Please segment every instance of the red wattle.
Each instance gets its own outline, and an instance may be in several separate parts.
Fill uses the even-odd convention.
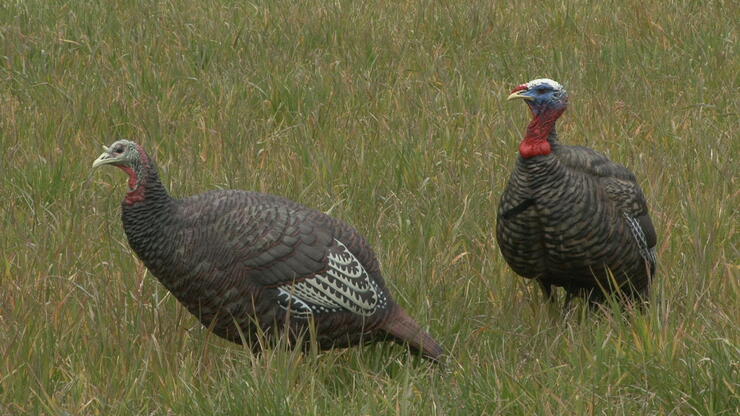
[[[133,191],[129,191],[124,199],[125,204],[131,205],[144,200],[144,186],[139,186],[138,179],[136,172],[131,167],[127,166],[123,166],[115,165],[119,168],[125,172],[129,175],[128,185],[129,189],[133,189]]]
[[[528,126],[526,134],[519,147],[520,155],[524,158],[529,158],[537,156],[550,154],[552,150],[550,143],[548,142],[548,138],[554,126],[556,121],[565,110],[565,108],[560,109],[545,111],[534,117]]]
[[[520,155],[524,158],[529,158],[542,155],[546,155],[551,153],[551,146],[547,140],[530,140],[526,139],[520,143],[519,148]]]

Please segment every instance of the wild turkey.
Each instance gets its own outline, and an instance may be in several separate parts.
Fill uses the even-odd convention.
[[[500,202],[497,218],[497,240],[503,257],[517,274],[538,281],[548,299],[552,299],[552,286],[562,286],[568,294],[566,303],[574,296],[585,296],[592,305],[603,302],[605,296],[618,290],[624,300],[643,299],[647,295],[656,269],[655,249],[657,236],[649,215],[646,201],[633,173],[600,153],[584,147],[559,144],[554,123],[567,108],[568,96],[561,84],[549,79],[537,79],[515,87],[508,99],[525,99],[533,116],[519,149],[519,157]]]
[[[320,349],[342,347],[389,339],[406,343],[429,359],[438,360],[444,351],[390,296],[372,249],[357,231],[343,222],[284,198],[261,193],[233,190],[217,190],[182,199],[172,199],[161,182],[155,163],[139,144],[126,140],[119,140],[112,144],[93,164],[93,168],[104,165],[118,166],[129,175],[128,192],[122,203],[122,220],[129,244],[153,275],[205,326],[221,337],[237,343],[247,342],[254,350],[260,350],[258,334],[264,334],[267,339],[275,339],[277,333],[286,333],[291,343],[303,338],[305,348],[311,321],[315,326],[315,340]]]

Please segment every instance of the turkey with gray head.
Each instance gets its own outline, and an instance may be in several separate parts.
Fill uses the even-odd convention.
[[[107,148],[93,164],[93,168],[104,165],[116,166],[129,174],[128,192],[122,203],[123,226],[130,245],[149,270],[188,310],[217,335],[237,343],[247,342],[253,349],[258,350],[260,333],[271,339],[284,332],[292,343],[302,338],[307,347],[309,325],[315,325],[315,340],[319,348],[343,347],[388,339],[407,344],[431,360],[438,360],[443,353],[442,348],[390,297],[373,250],[357,231],[343,222],[284,198],[261,193],[233,190],[217,190],[182,199],[172,198],[161,183],[155,163],[139,144],[120,139]]]
[[[519,147],[519,156],[498,208],[496,236],[502,255],[517,274],[538,281],[547,297],[552,299],[552,286],[564,287],[569,301],[573,296],[585,296],[593,304],[602,302],[606,295],[618,291],[628,299],[643,299],[647,296],[656,267],[656,233],[650,218],[646,201],[633,173],[623,166],[610,161],[606,156],[589,148],[559,144],[554,123],[568,106],[568,96],[561,84],[549,79],[536,79],[515,88],[507,99],[522,99],[527,103],[533,118]]]

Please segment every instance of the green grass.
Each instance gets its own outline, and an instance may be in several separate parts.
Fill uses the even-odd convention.
[[[658,0],[547,2],[433,1],[87,1],[9,0],[0,3],[0,215],[4,224],[0,236],[0,415],[143,415],[197,414],[464,415],[474,414],[734,415],[740,412],[738,234],[738,10],[737,2]],[[157,158],[164,181],[174,195],[188,195],[215,188],[251,189],[283,195],[343,219],[357,227],[375,246],[395,298],[453,352],[447,367],[435,367],[390,344],[305,355],[279,349],[257,356],[208,334],[145,270],[127,245],[119,217],[126,177],[111,169],[90,173],[101,146],[121,135],[139,141]],[[494,237],[495,210],[529,116],[523,104],[504,101],[511,87],[543,75],[563,82],[571,93],[571,106],[558,126],[563,142],[594,147],[634,170],[646,191],[659,234],[660,271],[651,308],[643,315],[564,316],[542,304],[536,287],[513,274],[500,257]]]

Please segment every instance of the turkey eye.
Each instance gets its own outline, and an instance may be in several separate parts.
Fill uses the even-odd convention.
[[[114,151],[116,154],[120,154],[123,153],[123,147],[119,146],[114,149]]]
[[[544,88],[539,88],[536,90],[538,94],[544,94],[547,90]]]

